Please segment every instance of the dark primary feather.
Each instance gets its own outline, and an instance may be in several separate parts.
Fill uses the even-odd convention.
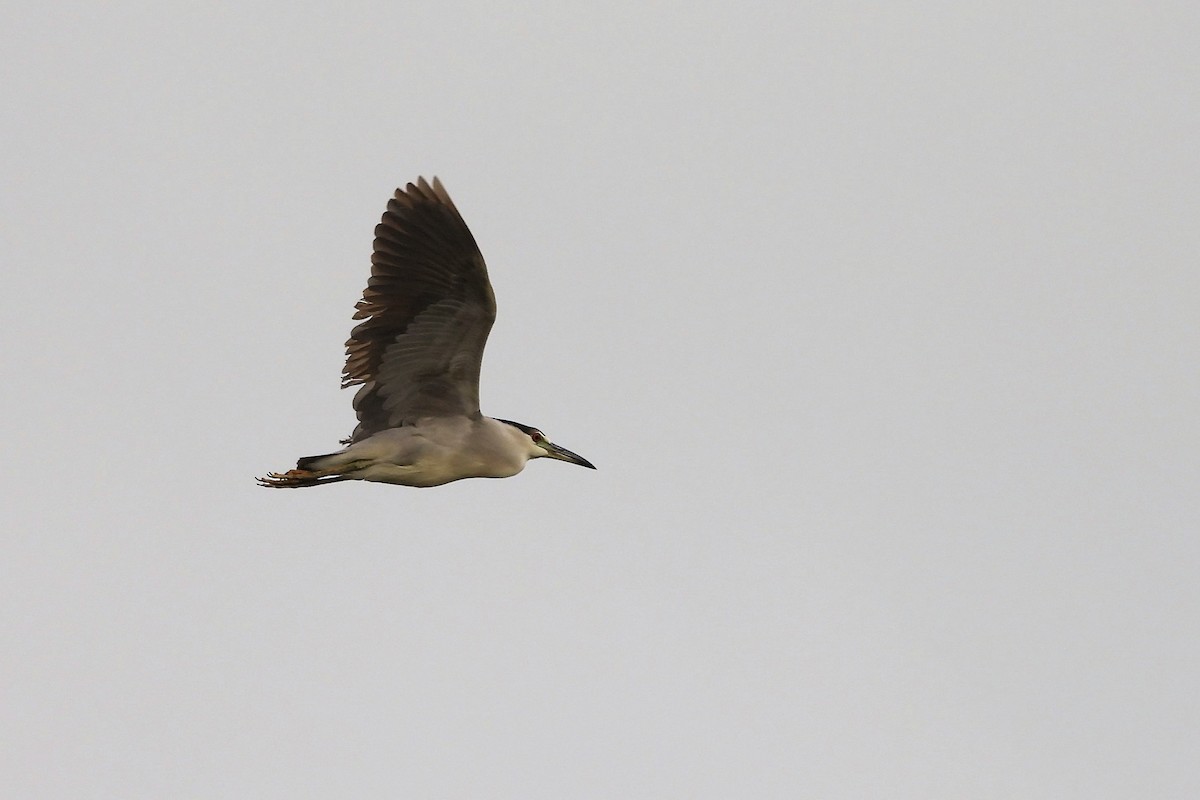
[[[483,350],[497,311],[484,260],[475,240],[441,183],[434,177],[432,186],[422,178],[397,191],[375,232],[371,277],[353,318],[361,320],[346,343],[347,362],[343,370],[343,387],[363,384],[353,402],[360,422],[351,439],[356,442],[384,429],[411,423],[420,417],[458,415],[479,418],[478,379]]]

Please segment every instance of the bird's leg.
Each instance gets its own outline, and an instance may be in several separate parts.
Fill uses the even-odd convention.
[[[271,472],[264,478],[255,478],[260,486],[275,488],[298,488],[350,479],[344,475],[362,466],[365,462],[357,461],[349,464],[345,464],[322,470],[291,469],[284,473]]]
[[[313,485],[317,482],[317,478],[311,473],[307,471],[294,469],[283,473],[271,472],[265,477],[256,478],[257,483],[262,486],[276,488],[295,488]]]
[[[341,471],[339,470],[331,470],[313,471],[298,469],[291,469],[284,473],[271,472],[264,478],[255,478],[261,486],[276,488],[296,488],[315,485],[321,482],[330,482],[320,480]]]

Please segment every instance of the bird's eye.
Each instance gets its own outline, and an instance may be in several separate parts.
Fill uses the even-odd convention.
[[[539,430],[533,430],[530,435],[532,439],[535,443],[540,443],[544,441],[544,435]]]

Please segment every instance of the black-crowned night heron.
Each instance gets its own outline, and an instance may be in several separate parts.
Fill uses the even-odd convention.
[[[478,387],[483,350],[495,317],[496,303],[483,258],[473,237],[444,187],[435,177],[431,185],[422,178],[397,191],[375,231],[371,276],[353,319],[365,320],[351,330],[342,387],[362,384],[352,403],[359,422],[345,448],[332,454],[299,458],[296,469],[257,479],[262,486],[281,488],[307,487],[346,480],[363,480],[426,487],[472,477],[507,477],[519,473],[531,458],[548,457],[595,469],[586,459],[552,443],[542,432],[530,426],[480,415]]]

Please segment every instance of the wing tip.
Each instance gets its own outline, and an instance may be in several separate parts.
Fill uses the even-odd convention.
[[[448,192],[437,175],[433,175],[429,181],[423,176],[418,176],[415,183],[410,181],[402,188],[397,188],[395,199],[405,201],[411,204],[415,201],[433,201],[446,206],[457,212],[457,209]]]

